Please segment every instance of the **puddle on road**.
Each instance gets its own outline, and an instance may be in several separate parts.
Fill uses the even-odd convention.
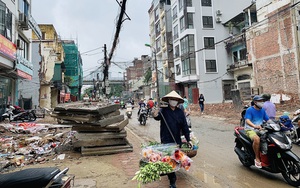
[[[223,185],[221,185],[217,178],[214,176],[204,172],[198,172],[194,174],[197,178],[206,184],[207,187],[221,188],[225,186]]]

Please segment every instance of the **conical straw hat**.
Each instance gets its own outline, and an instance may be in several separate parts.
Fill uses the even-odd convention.
[[[178,103],[183,103],[184,101],[182,97],[175,91],[174,90],[172,91],[163,97],[162,98],[163,101],[168,102],[169,98],[176,98],[178,101]]]

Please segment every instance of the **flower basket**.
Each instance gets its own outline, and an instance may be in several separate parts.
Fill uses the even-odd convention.
[[[181,152],[182,150],[188,157],[192,158],[196,156],[197,154],[197,150],[189,149],[190,148],[186,149],[181,148]]]

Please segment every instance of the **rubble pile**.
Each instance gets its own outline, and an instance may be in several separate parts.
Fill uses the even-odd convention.
[[[32,123],[13,123],[11,124],[0,124],[0,172],[16,167],[21,166],[38,163],[45,163],[46,161],[60,159],[62,154],[58,151],[64,151],[61,148],[71,144],[73,133],[70,126]]]
[[[123,152],[132,152],[133,150],[132,146],[126,138],[127,134],[124,128],[128,123],[128,119],[124,119],[124,115],[120,115],[119,106],[118,104],[104,104],[98,103],[93,105],[90,103],[66,103],[56,107],[53,112],[51,116],[57,118],[60,123],[64,124],[68,124],[72,125],[72,130],[76,132],[72,141],[73,147],[76,148],[80,148],[81,154],[85,156],[88,155],[100,155],[113,154]]]

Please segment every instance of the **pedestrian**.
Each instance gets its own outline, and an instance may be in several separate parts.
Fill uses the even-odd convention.
[[[188,108],[189,104],[188,100],[185,95],[183,99],[184,101],[183,106],[185,110]]]
[[[263,93],[262,98],[264,98],[264,102],[265,101],[262,108],[265,110],[268,116],[271,120],[275,120],[276,116],[276,108],[275,104],[270,101],[271,97],[271,95],[269,94],[264,94]]]
[[[202,115],[204,111],[204,102],[205,100],[203,95],[202,92],[199,96],[198,100],[200,108],[200,109]]]
[[[181,132],[183,136],[184,135],[189,144],[192,146],[192,144],[190,140],[189,130],[184,113],[182,110],[177,107],[178,103],[183,103],[184,101],[180,95],[179,95],[174,91],[173,91],[163,97],[161,101],[168,102],[168,106],[160,109],[156,109],[153,114],[154,119],[158,121],[160,121],[160,135],[161,143],[164,144],[171,143],[175,143],[179,145],[180,148],[182,143],[181,138]],[[168,174],[167,173],[170,184],[170,188],[176,188],[176,176],[175,172],[173,172]]]

